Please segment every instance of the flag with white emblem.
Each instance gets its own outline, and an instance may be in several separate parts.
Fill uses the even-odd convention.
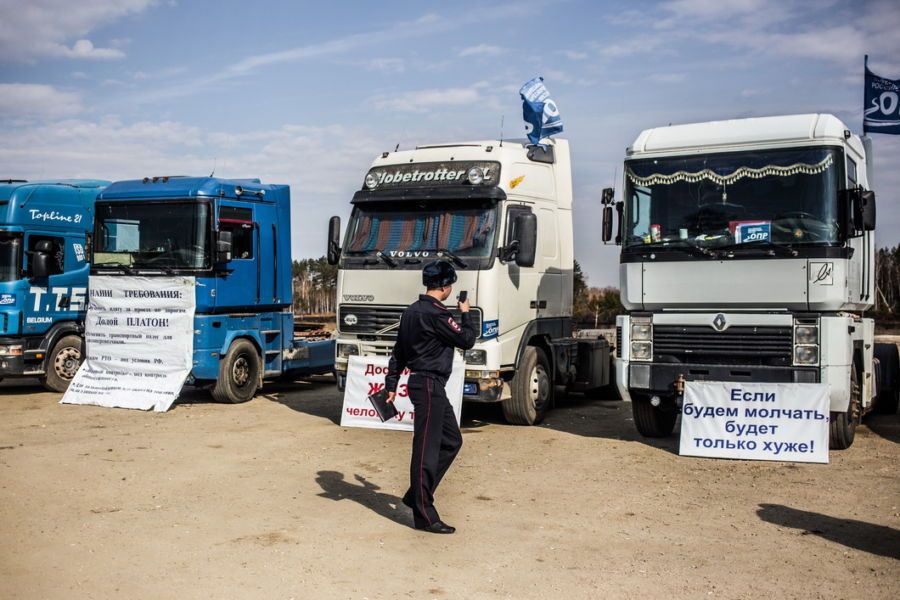
[[[540,140],[563,131],[563,125],[557,105],[550,97],[549,92],[543,82],[543,77],[535,77],[523,85],[519,92],[523,102],[523,117],[526,123],[526,133],[530,141],[534,144],[538,144]]]

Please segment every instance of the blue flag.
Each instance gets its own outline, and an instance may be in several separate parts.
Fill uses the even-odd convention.
[[[526,134],[532,144],[538,144],[540,140],[563,131],[563,124],[556,103],[550,98],[550,94],[545,86],[541,77],[536,77],[523,85],[520,90],[520,94],[523,100],[523,117],[526,123]]]
[[[868,56],[865,56],[865,90],[863,131],[890,134],[900,134],[900,80],[891,80],[876,75],[870,71],[867,64]]]

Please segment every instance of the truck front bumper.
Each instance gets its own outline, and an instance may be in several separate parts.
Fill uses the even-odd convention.
[[[28,350],[25,338],[0,338],[0,378],[39,375],[43,373],[42,367],[44,355],[43,351]]]
[[[817,383],[821,380],[819,367],[788,367],[756,366],[660,363],[631,361],[628,367],[628,389],[633,393],[645,393],[671,396],[676,394],[676,381],[683,377],[684,381],[715,381],[769,383]]]

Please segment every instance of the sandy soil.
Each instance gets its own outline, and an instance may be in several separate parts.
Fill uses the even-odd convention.
[[[636,436],[627,403],[568,401],[537,428],[505,426],[496,407],[468,407],[464,414],[464,449],[437,496],[443,518],[460,529],[454,536],[436,536],[411,530],[411,517],[399,501],[406,484],[410,434],[339,428],[340,399],[330,382],[273,385],[250,403],[231,407],[209,403],[202,392],[191,392],[167,414],[57,405],[58,396],[33,387],[0,386],[0,598],[357,598],[900,598],[900,421],[896,415],[869,419],[850,451],[832,452],[830,466],[679,458],[676,438],[650,443]]]

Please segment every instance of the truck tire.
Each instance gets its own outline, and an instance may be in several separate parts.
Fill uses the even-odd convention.
[[[856,364],[852,364],[851,368],[850,387],[850,399],[847,412],[830,412],[829,435],[829,449],[842,450],[849,448],[854,441],[856,426],[860,419],[861,409],[861,390],[858,380]]]
[[[875,357],[878,361],[879,375],[878,379],[879,385],[878,394],[875,400],[874,409],[877,414],[896,414],[900,403],[900,349],[897,344],[875,343]]]
[[[236,404],[246,402],[253,398],[258,388],[260,368],[260,359],[255,346],[249,341],[245,339],[240,339],[233,342],[224,358],[220,362],[218,379],[214,383],[211,389],[211,395],[217,402]]]
[[[83,339],[76,335],[66,335],[56,342],[49,355],[46,362],[45,374],[39,378],[41,383],[48,390],[58,392],[65,392],[82,362],[83,352]]]
[[[673,431],[677,418],[677,412],[674,407],[670,410],[654,407],[651,403],[649,397],[632,393],[632,408],[634,420],[637,430],[642,436],[652,438],[660,438],[669,436]]]
[[[505,419],[511,424],[524,425],[533,425],[541,422],[552,404],[554,387],[551,379],[549,362],[543,351],[537,347],[529,346],[524,350],[521,362],[510,384],[511,392],[511,398],[502,402],[502,406]]]

